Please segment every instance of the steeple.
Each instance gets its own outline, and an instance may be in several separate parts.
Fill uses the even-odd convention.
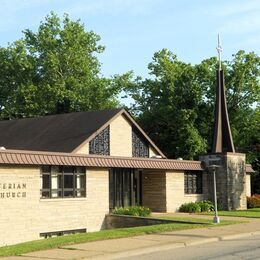
[[[217,48],[218,54],[218,68],[216,72],[217,76],[216,89],[215,110],[214,129],[214,134],[213,147],[212,152],[215,153],[231,152],[235,152],[230,126],[227,108],[224,83],[224,75],[223,71],[221,67],[221,56],[222,48],[220,44],[220,38],[218,34],[218,44]]]

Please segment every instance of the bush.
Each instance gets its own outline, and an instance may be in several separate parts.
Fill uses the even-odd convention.
[[[194,202],[186,203],[182,204],[180,208],[179,209],[180,212],[194,213],[203,212],[209,212],[214,210],[213,202],[209,201],[204,200],[206,201]]]
[[[250,197],[247,197],[247,208],[260,208],[260,194],[256,194]]]
[[[191,203],[186,203],[182,204],[180,208],[179,209],[180,212],[185,212],[192,213],[201,212],[201,209],[198,203],[190,202]]]
[[[203,201],[197,202],[201,209],[201,212],[207,212],[214,211],[214,206],[212,202],[207,200],[205,200]]]
[[[149,208],[140,206],[132,206],[130,207],[122,207],[116,208],[111,212],[114,214],[119,215],[123,215],[140,216],[145,217],[151,215],[151,210]]]

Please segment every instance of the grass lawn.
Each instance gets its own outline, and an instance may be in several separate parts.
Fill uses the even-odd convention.
[[[213,226],[212,220],[193,218],[194,219],[186,218],[176,218],[168,217],[168,219],[174,220],[178,221],[176,223],[164,224],[138,227],[107,230],[96,232],[77,234],[51,238],[28,242],[10,246],[0,247],[0,257],[6,256],[19,255],[24,254],[30,252],[55,248],[66,245],[70,245],[78,243],[108,239],[127,237],[149,234],[166,232],[167,231],[173,231]],[[222,221],[218,226],[228,225],[232,224],[241,223],[241,221]]]
[[[254,208],[252,209],[243,210],[229,211],[218,211],[218,215],[221,216],[226,216],[239,217],[256,218],[260,218],[260,208]]]

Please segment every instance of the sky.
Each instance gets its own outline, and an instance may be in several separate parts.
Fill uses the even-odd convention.
[[[22,30],[29,28],[36,31],[40,22],[52,11],[61,16],[66,12],[72,20],[80,19],[85,26],[86,31],[93,31],[101,36],[101,44],[106,47],[104,53],[97,55],[102,64],[102,74],[107,77],[133,70],[135,74],[144,77],[149,77],[149,72],[147,68],[148,63],[152,61],[153,54],[163,48],[167,48],[177,55],[180,60],[194,64],[199,63],[203,60],[217,55],[217,34],[220,34],[223,51],[222,58],[230,61],[233,54],[242,49],[247,52],[254,51],[259,55],[260,51],[260,0],[156,0],[54,0],[0,0],[0,46],[5,47],[10,43],[22,37]]]

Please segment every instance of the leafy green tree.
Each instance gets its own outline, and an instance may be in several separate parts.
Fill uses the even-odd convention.
[[[140,77],[133,79],[133,74],[126,74],[122,77],[117,78],[118,82],[123,85],[126,91],[136,102],[130,109],[134,112],[139,122],[170,158],[182,157],[188,159],[196,158],[201,154],[207,151],[211,151],[213,135],[214,110],[216,79],[216,68],[217,62],[216,58],[207,59],[196,65],[187,64],[178,60],[174,54],[164,49],[154,54],[153,60],[148,66],[150,72],[151,78],[142,80]],[[259,142],[259,113],[257,109],[259,102],[259,71],[260,60],[259,56],[254,53],[246,53],[240,50],[231,61],[224,61],[222,65],[224,70],[226,85],[226,91],[230,121],[235,145],[238,152],[246,152],[248,155],[248,162],[252,162],[257,157],[257,153],[254,149]]]
[[[11,44],[5,48],[0,48],[0,116],[3,118],[12,118],[68,112],[75,111],[107,108],[119,105],[116,97],[120,90],[119,86],[115,86],[110,79],[103,78],[100,74],[100,64],[95,54],[103,52],[104,47],[98,44],[100,37],[92,31],[86,32],[83,25],[79,21],[73,21],[69,19],[68,15],[64,15],[62,21],[56,14],[52,13],[46,17],[45,22],[41,22],[37,32],[34,32],[28,29],[23,32],[24,36],[22,39]]]
[[[132,109],[138,116],[137,119],[144,129],[148,132],[151,137],[169,157],[182,157],[186,159],[192,159],[197,155],[206,151],[206,142],[201,136],[195,124],[198,114],[199,105],[202,98],[202,92],[200,87],[195,80],[196,76],[194,67],[192,65],[179,61],[175,55],[164,48],[163,50],[155,53],[153,60],[148,66],[152,78],[143,80],[139,77],[135,81],[131,81],[131,75],[125,75],[124,81],[125,81],[124,87],[129,92],[131,96],[136,102]],[[124,83],[120,82],[121,86]]]

